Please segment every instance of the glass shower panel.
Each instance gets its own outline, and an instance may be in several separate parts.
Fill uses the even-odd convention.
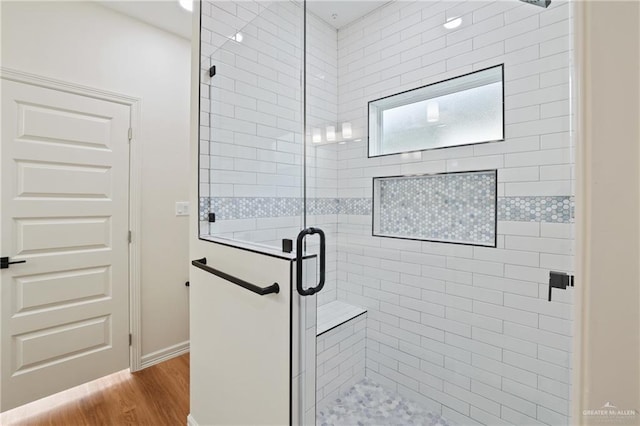
[[[303,24],[302,3],[289,1],[216,1],[203,3],[201,114],[200,204],[201,238],[218,237],[266,245],[280,249],[284,238],[294,240],[303,225],[303,157],[304,151],[302,109]]]
[[[305,98],[304,118],[305,126],[305,168],[304,172],[305,192],[305,227],[321,229],[325,236],[324,256],[326,257],[324,271],[324,285],[321,291],[315,295],[301,298],[306,312],[306,321],[301,328],[305,330],[302,359],[305,371],[309,374],[305,379],[304,399],[302,404],[304,412],[303,424],[310,425],[315,423],[317,398],[316,391],[317,373],[316,368],[317,306],[336,299],[337,287],[337,194],[337,164],[338,146],[341,130],[337,121],[337,52],[335,48],[336,31],[315,15],[309,12],[305,1],[305,72],[304,76]],[[305,252],[309,254],[317,254],[321,253],[320,240],[315,237],[310,237],[305,240]]]
[[[338,145],[344,143],[340,124],[337,119],[337,89],[338,85],[337,52],[335,48],[336,31],[307,10],[305,23],[306,31],[305,57],[306,63],[306,76],[305,81],[306,97],[305,120],[306,125],[305,154],[306,225],[313,227],[319,227],[325,232],[327,244],[326,249],[327,262],[325,287],[318,295],[319,304],[336,298],[336,256],[338,197]],[[309,238],[308,251],[317,252],[317,240]]]
[[[317,296],[316,360],[316,424],[340,425],[363,424],[488,425],[571,424],[570,410],[573,289],[555,290],[548,301],[550,272],[573,275],[574,235],[574,200],[571,78],[572,72],[572,2],[554,0],[545,8],[515,0],[455,1],[328,2],[308,0],[307,4],[305,68],[306,225],[322,227],[327,235],[327,285]],[[456,146],[417,152],[384,152],[385,156],[371,157],[368,152],[368,102],[493,67],[504,68],[504,124],[504,139],[473,146]],[[422,185],[416,194],[404,194],[399,202],[384,202],[390,214],[379,219],[399,218],[409,224],[429,213],[428,228],[439,225],[454,235],[470,235],[486,227],[493,230],[491,245],[477,246],[455,237],[449,243],[373,234],[374,179],[392,178],[398,189],[411,188],[416,176],[442,175],[448,185]],[[468,112],[474,106],[453,96],[446,99],[448,111],[463,111],[457,120],[466,126],[483,126],[483,113]],[[400,127],[394,134],[399,150],[422,149],[420,137]],[[429,123],[436,113],[425,104],[413,122]],[[471,179],[469,174],[491,175],[493,192]],[[474,205],[486,205],[488,193],[492,197],[485,216],[474,213]],[[376,224],[384,229],[398,227],[389,222]],[[441,214],[434,210],[433,199],[443,206]],[[403,111],[398,123],[410,122]],[[483,136],[482,140],[503,139]]]

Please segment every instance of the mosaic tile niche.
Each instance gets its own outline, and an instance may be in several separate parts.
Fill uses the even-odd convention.
[[[496,242],[497,186],[497,170],[416,176],[374,178],[373,211],[373,235],[378,236],[456,243],[495,247]]]

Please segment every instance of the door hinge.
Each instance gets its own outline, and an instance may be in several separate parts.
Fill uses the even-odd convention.
[[[128,130],[128,138],[129,142],[131,142],[133,135],[133,131],[131,127]]]
[[[129,346],[133,345],[132,344],[132,335],[130,332],[129,337]]]
[[[128,243],[131,243],[132,241],[132,232],[130,229],[128,232]]]

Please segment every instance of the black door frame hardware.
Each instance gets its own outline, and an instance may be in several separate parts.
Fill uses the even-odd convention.
[[[11,264],[15,264],[26,263],[26,260],[10,261],[9,262],[9,257],[0,257],[0,269],[7,269],[9,268]]]
[[[238,278],[208,266],[206,257],[191,261],[192,265],[198,268],[224,279],[248,290],[260,295],[265,295],[273,293],[279,293],[280,289],[278,282],[266,287],[260,287]]]
[[[293,241],[290,239],[282,239],[282,251],[286,253],[291,253],[293,250]]]
[[[296,244],[296,284],[298,293],[303,296],[307,296],[312,295],[321,291],[325,284],[326,266],[326,262],[325,258],[326,252],[326,238],[324,232],[319,228],[311,227],[304,229],[298,234]],[[319,260],[320,276],[318,284],[314,287],[303,289],[302,275],[303,269],[303,241],[307,235],[312,235],[314,234],[318,234],[320,238],[320,247]]]
[[[552,301],[552,289],[554,288],[561,289],[565,290],[568,286],[573,288],[574,284],[574,276],[563,272],[550,271],[549,276],[549,286],[548,301]]]

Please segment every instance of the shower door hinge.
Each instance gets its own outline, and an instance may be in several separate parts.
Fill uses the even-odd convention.
[[[128,141],[131,142],[133,135],[133,131],[131,127],[128,130]]]
[[[129,333],[129,346],[133,345],[132,344],[132,335],[133,334]]]
[[[131,243],[132,241],[132,232],[130,229],[128,232],[128,243]]]

